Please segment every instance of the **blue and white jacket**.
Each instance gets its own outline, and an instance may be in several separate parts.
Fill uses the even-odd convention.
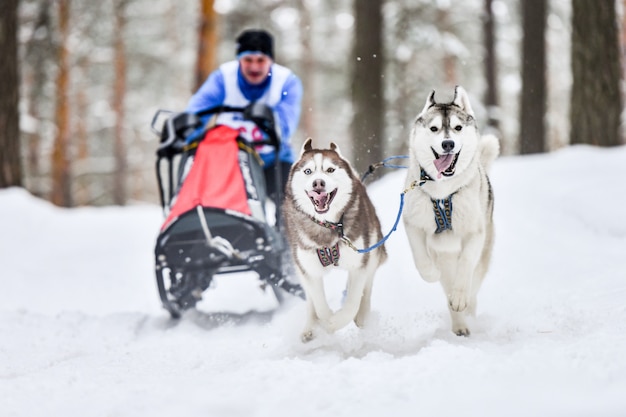
[[[294,154],[290,140],[298,125],[301,111],[302,85],[300,79],[289,69],[276,63],[272,64],[269,77],[262,83],[258,85],[252,85],[245,80],[239,68],[239,62],[235,60],[223,64],[211,74],[190,100],[186,108],[186,112],[196,112],[221,105],[237,107],[244,107],[252,102],[263,102],[273,109],[277,118],[277,123],[280,127],[281,145],[279,160],[290,163],[294,162]],[[258,139],[261,134],[253,123],[244,121],[240,114],[230,113],[224,113],[219,115],[216,123],[230,126],[241,131],[248,140]],[[276,157],[271,147],[265,146],[258,151],[266,166],[274,164]]]

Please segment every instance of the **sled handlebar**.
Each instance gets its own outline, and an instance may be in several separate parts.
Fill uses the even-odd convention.
[[[273,111],[270,107],[263,103],[257,102],[253,102],[247,106],[241,107],[224,106],[222,105],[200,111],[196,113],[196,116],[201,117],[217,113],[224,113],[228,112],[235,113],[241,113],[245,119],[254,122],[262,131],[268,135],[269,140],[261,141],[255,141],[255,145],[272,145],[278,149],[280,142],[275,126],[275,120]]]
[[[235,107],[222,105],[199,111],[195,113],[188,113],[184,112],[176,113],[170,110],[158,109],[153,118],[151,124],[151,130],[162,139],[156,152],[160,155],[166,155],[170,149],[174,153],[181,152],[185,140],[179,141],[190,134],[202,124],[202,118],[212,114],[229,112],[236,113],[241,113],[245,119],[254,122],[268,136],[268,140],[255,142],[255,145],[271,145],[278,149],[280,144],[279,137],[275,129],[274,115],[272,109],[263,103],[257,103],[255,102],[245,107]],[[167,117],[160,130],[157,127],[158,120],[162,117]],[[176,149],[178,141],[180,143],[180,149]]]
[[[161,136],[161,131],[156,128],[157,121],[161,116],[162,113],[169,115],[173,114],[175,112],[168,110],[162,109],[158,109],[156,113],[154,115],[151,122],[150,126],[153,133],[158,136]]]

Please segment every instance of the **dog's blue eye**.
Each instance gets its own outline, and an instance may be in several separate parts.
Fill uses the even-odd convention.
[[[335,169],[333,168],[329,168],[325,171],[328,173],[331,173],[335,171]]]
[[[457,131],[461,131],[462,130],[462,126],[461,125],[457,125],[454,129]]]
[[[433,126],[429,129],[433,132],[437,132],[438,130],[438,128],[434,126]]]
[[[312,174],[312,170],[307,168],[307,170],[306,168],[303,172],[306,174],[304,175],[308,175]]]

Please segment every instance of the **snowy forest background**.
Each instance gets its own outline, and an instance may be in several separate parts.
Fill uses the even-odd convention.
[[[198,56],[209,57],[211,67],[234,58],[234,39],[242,29],[263,26],[275,35],[276,61],[293,69],[302,78],[305,87],[302,121],[293,141],[297,148],[309,135],[322,144],[335,140],[353,160],[358,155],[360,164],[378,162],[378,157],[404,153],[411,122],[421,109],[428,93],[434,88],[440,101],[451,99],[454,85],[463,85],[470,94],[482,131],[488,129],[490,121],[496,121],[504,155],[520,154],[520,106],[524,89],[522,73],[522,43],[525,33],[542,32],[541,19],[525,30],[522,17],[523,8],[545,6],[545,103],[536,106],[545,122],[545,151],[556,150],[570,144],[570,105],[572,94],[571,40],[573,35],[571,0],[477,0],[467,1],[445,0],[258,0],[254,2],[239,0],[190,1],[162,0],[118,0],[103,2],[68,0],[19,0],[17,29],[20,87],[19,109],[22,185],[34,194],[67,206],[121,204],[158,201],[154,165],[158,139],[149,129],[150,120],[158,108],[181,111],[202,77],[198,73]],[[381,8],[381,56],[373,56],[381,66],[383,104],[381,146],[378,152],[360,149],[353,122],[358,115],[353,97],[366,83],[355,83],[355,63],[373,57],[358,54],[357,32],[359,12],[373,6]],[[493,19],[495,70],[494,78],[497,95],[495,105],[487,105],[490,88],[486,71],[485,21],[488,8]],[[615,9],[615,24],[621,36],[622,2],[613,0],[587,1],[590,7],[604,6]],[[66,198],[53,199],[55,181],[67,182]],[[62,169],[55,174],[54,164],[59,162],[59,134],[62,130],[66,136],[62,144]],[[208,39],[201,29],[203,16],[216,24]],[[199,54],[199,41],[205,35],[205,52]],[[65,63],[65,80],[60,76]],[[621,86],[614,89],[621,97]],[[623,142],[620,124],[619,142]]]

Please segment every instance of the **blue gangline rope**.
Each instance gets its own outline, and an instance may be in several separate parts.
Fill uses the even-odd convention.
[[[388,161],[398,159],[407,159],[410,157],[407,155],[399,155],[395,156],[391,156],[375,164],[370,165],[367,171],[363,174],[361,178],[361,182],[364,182],[367,177],[371,174],[378,168],[382,166],[390,168],[408,168],[407,166],[401,165],[387,164]]]
[[[407,190],[405,192],[401,193],[400,198],[400,204],[398,214],[394,224],[392,228],[382,240],[371,246],[367,248],[361,249],[355,249],[359,253],[367,253],[377,248],[383,244],[390,236],[396,229],[402,214],[404,203],[404,196]],[[351,242],[347,244],[351,245]]]

